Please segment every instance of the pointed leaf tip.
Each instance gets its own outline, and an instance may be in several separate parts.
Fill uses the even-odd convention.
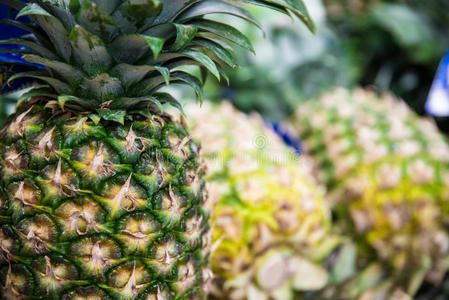
[[[154,37],[143,35],[142,36],[145,40],[152,51],[155,59],[159,56],[160,52],[162,51],[165,40],[161,38]]]
[[[20,10],[17,15],[16,18],[17,19],[23,16],[34,15],[39,15],[44,16],[53,17],[53,16],[36,3],[29,3]]]
[[[210,72],[219,80],[220,80],[220,74],[215,64],[211,58],[207,55],[199,51],[191,49],[185,49],[179,52],[198,62],[206,68]]]
[[[154,66],[154,67],[163,77],[167,86],[170,84],[170,70],[167,68],[159,66]]]

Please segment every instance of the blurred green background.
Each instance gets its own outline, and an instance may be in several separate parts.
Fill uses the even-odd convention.
[[[410,104],[418,113],[423,114],[425,101],[439,63],[449,46],[449,1],[443,0],[377,1],[369,0],[305,0],[316,25],[316,33],[311,35],[299,21],[290,20],[262,9],[256,9],[252,11],[262,22],[266,37],[256,28],[243,22],[239,24],[240,28],[253,38],[257,55],[238,53],[234,53],[241,67],[230,71],[230,87],[225,82],[219,83],[210,77],[206,85],[206,95],[210,100],[219,101],[224,98],[231,100],[242,111],[258,111],[268,120],[279,121],[290,115],[297,103],[317,96],[322,92],[336,86],[352,87],[357,86],[371,86],[379,91],[390,90]]]

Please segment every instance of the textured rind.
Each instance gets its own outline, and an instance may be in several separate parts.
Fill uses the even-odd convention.
[[[3,299],[162,299],[189,299],[202,297],[208,274],[209,220],[210,213],[202,177],[204,169],[199,158],[199,147],[191,140],[183,126],[166,115],[151,120],[136,114],[126,116],[124,125],[103,120],[96,124],[86,116],[53,115],[51,111],[36,104],[13,115],[3,129],[0,141],[1,165],[0,178],[1,199],[0,208],[0,281]]]
[[[437,283],[446,270],[444,259],[449,255],[449,238],[446,231],[448,206],[447,202],[449,178],[449,148],[446,140],[430,120],[421,119],[402,102],[390,95],[379,97],[373,92],[359,89],[351,92],[342,89],[338,89],[321,97],[319,101],[311,101],[298,107],[295,118],[292,122],[304,143],[307,153],[314,158],[320,178],[327,186],[334,203],[339,222],[343,221],[361,244],[369,245],[377,257],[389,264],[404,289],[413,294],[424,277],[432,282]]]
[[[290,299],[295,291],[307,291],[321,289],[327,282],[327,273],[321,266],[322,261],[337,243],[336,238],[330,235],[330,214],[322,195],[322,190],[317,186],[308,170],[306,158],[297,157],[293,150],[288,148],[264,123],[260,116],[255,115],[249,116],[237,111],[227,102],[215,107],[206,102],[199,110],[194,104],[185,108],[191,125],[193,137],[202,140],[204,157],[208,164],[207,176],[210,196],[217,204],[213,218],[214,227],[213,232],[214,251],[211,257],[211,262],[215,277],[213,295],[220,299]]]

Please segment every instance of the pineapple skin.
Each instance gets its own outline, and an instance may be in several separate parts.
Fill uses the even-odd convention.
[[[307,169],[307,160],[299,157],[282,142],[266,125],[258,115],[248,116],[234,109],[231,104],[225,102],[216,107],[206,102],[199,111],[194,105],[186,107],[194,137],[203,141],[203,154],[208,166],[207,178],[210,201],[217,203],[212,219],[213,225],[213,252],[211,256],[212,269],[215,277],[212,293],[216,299],[292,299],[299,296],[299,292],[319,290],[326,285],[328,278],[327,270],[322,266],[323,261],[339,242],[339,238],[330,234],[331,223],[329,210],[324,201],[321,188],[316,185]]]
[[[193,299],[202,297],[204,285],[208,277],[209,213],[202,175],[204,166],[198,156],[199,148],[190,138],[183,126],[166,115],[152,121],[138,116],[121,124],[102,120],[97,124],[83,116],[67,114],[54,116],[50,110],[36,104],[13,115],[3,129],[0,141],[1,156],[0,187],[2,191],[0,210],[0,248],[2,299]]]
[[[427,280],[436,284],[447,270],[445,261],[449,253],[449,238],[446,230],[448,205],[445,200],[448,194],[449,172],[449,148],[445,139],[430,120],[421,119],[402,102],[390,95],[379,97],[373,92],[360,89],[353,91],[338,89],[325,95],[315,102],[311,101],[298,107],[296,114],[291,123],[304,142],[306,152],[314,158],[316,173],[329,189],[329,194],[337,219],[337,223],[343,226],[347,232],[351,233],[364,250],[367,246],[374,252],[374,256],[388,265],[387,269],[396,286],[400,286],[412,296],[423,282]],[[367,259],[373,259],[373,254],[366,254]]]

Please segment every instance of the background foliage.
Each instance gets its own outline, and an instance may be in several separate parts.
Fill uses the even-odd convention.
[[[358,85],[373,86],[380,91],[390,90],[407,101],[418,113],[424,113],[424,103],[438,65],[440,60],[449,46],[449,36],[447,32],[449,25],[449,2],[442,0],[379,1],[345,0],[308,0],[307,3],[317,27],[315,36],[308,32],[299,23],[259,9],[253,11],[263,22],[266,38],[256,29],[243,23],[239,27],[255,39],[257,55],[235,53],[239,62],[245,68],[233,70],[230,75],[231,86],[209,80],[207,90],[209,98],[213,100],[228,98],[244,111],[258,110],[267,118],[273,120],[281,120],[290,114],[297,103],[317,96],[323,91],[335,86],[353,87]]]

